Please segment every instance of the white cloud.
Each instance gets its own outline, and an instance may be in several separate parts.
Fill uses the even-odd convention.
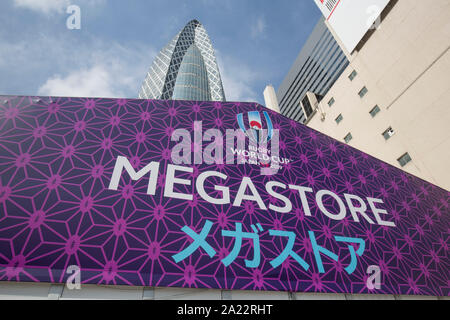
[[[0,69],[4,69],[2,80],[0,77],[0,87],[26,95],[75,96],[111,97],[137,97],[141,86],[146,74],[158,51],[145,43],[129,42],[124,43],[112,42],[93,37],[89,37],[81,39],[71,34],[64,33],[50,36],[48,34],[30,35],[18,41],[13,41],[0,38]],[[256,90],[266,76],[258,70],[252,69],[240,59],[230,55],[222,55],[217,51],[218,61],[227,101],[237,101],[262,102],[262,92]]]
[[[69,0],[13,0],[14,5],[19,8],[23,8],[27,9],[48,15],[54,13],[64,13],[68,7],[72,4],[76,4],[82,6],[86,5],[91,7],[103,5],[106,3],[106,0],[75,0],[77,1]]]
[[[83,65],[76,64],[63,74],[52,75],[38,90],[39,95],[60,96],[107,97],[136,97],[147,72],[157,52],[152,48],[137,45],[135,48],[124,47],[116,43],[107,45],[99,42],[93,51],[88,53],[88,48],[78,49],[79,61],[85,61]],[[216,53],[227,101],[258,102],[262,103],[262,92],[257,92],[253,89],[263,77],[261,73],[253,70],[240,60],[228,55],[223,55],[217,51]],[[63,52],[53,53],[60,56],[67,54],[70,48],[62,48]],[[71,59],[64,64],[71,64]]]
[[[81,53],[81,59],[85,59],[84,66],[74,66],[67,71],[65,75],[57,74],[50,77],[38,90],[38,95],[59,96],[107,97],[116,98],[114,97],[130,98],[137,97],[140,88],[155,52],[152,48],[137,45],[124,47],[116,43],[112,43],[105,44],[99,43],[94,51],[89,52],[85,51]]]
[[[104,66],[96,65],[89,69],[81,70],[74,70],[66,76],[56,75],[47,80],[45,84],[39,88],[38,93],[39,95],[48,96],[67,96],[90,97],[123,97],[124,95],[120,88],[119,83],[114,83],[110,73]]]
[[[123,47],[116,45],[106,51],[97,51],[90,60],[92,62],[89,68],[74,68],[64,76],[55,75],[48,79],[39,89],[38,94],[48,96],[116,97],[136,97],[153,58],[156,54],[155,50],[142,49],[152,53],[145,58],[143,52],[138,54]],[[262,93],[257,93],[253,88],[262,77],[260,73],[254,71],[242,62],[230,56],[223,56],[218,52],[218,61],[227,101],[257,102],[261,103]],[[147,59],[151,55],[152,59]],[[139,59],[139,63],[135,63]]]
[[[246,65],[240,61],[229,56],[223,56],[220,52],[216,52],[226,97],[228,101],[255,102],[261,101],[260,100],[262,93],[258,94],[253,89],[255,82],[261,78],[260,74],[252,70]]]
[[[95,37],[80,39],[63,35],[59,36],[49,36],[42,34],[38,36],[31,36],[13,42],[0,38],[0,67],[3,71],[3,75],[0,79],[0,88],[11,88],[7,91],[14,90],[27,95],[82,96],[137,98],[141,85],[149,68],[157,52],[150,46],[141,43],[129,42],[123,44],[113,41],[105,41]]]
[[[21,8],[26,8],[34,11],[41,12],[47,14],[54,12],[60,13],[65,11],[70,4],[70,0],[14,0],[14,6]]]
[[[260,37],[264,35],[266,28],[266,22],[264,18],[265,17],[259,17],[252,26],[251,29],[251,35],[253,39]]]

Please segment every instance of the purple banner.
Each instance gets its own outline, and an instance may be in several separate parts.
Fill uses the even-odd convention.
[[[82,283],[90,284],[308,292],[398,294],[449,296],[450,280],[449,240],[450,228],[448,192],[326,136],[253,103],[232,103],[72,98],[0,97],[0,281],[67,283],[79,276]]]

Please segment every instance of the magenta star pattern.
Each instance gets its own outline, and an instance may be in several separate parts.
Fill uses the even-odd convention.
[[[235,195],[243,177],[252,177],[266,204],[283,205],[265,192],[265,183],[273,179],[284,183],[309,187],[316,191],[324,189],[330,190],[341,196],[346,193],[382,199],[391,218],[396,224],[395,228],[372,225],[362,219],[360,223],[353,222],[350,213],[343,221],[333,221],[323,215],[315,204],[310,203],[312,217],[305,217],[300,200],[291,190],[280,192],[294,201],[292,212],[284,214],[259,209],[256,203],[247,201],[240,207],[210,204],[200,197],[193,186],[179,189],[195,195],[191,202],[163,197],[165,173],[174,143],[169,140],[174,129],[193,129],[193,122],[203,120],[203,129],[238,129],[236,114],[267,110],[255,103],[234,103],[75,98],[0,97],[0,281],[15,281],[64,283],[69,275],[64,271],[71,265],[81,266],[83,283],[117,285],[344,293],[406,294],[448,296],[450,285],[449,238],[450,228],[448,192],[384,163],[346,145],[273,112],[269,113],[275,128],[281,130],[280,156],[294,160],[274,177],[261,176],[259,167],[251,165],[195,165],[191,181],[202,172],[212,170],[222,172],[229,177],[227,182],[212,179],[205,187],[209,194],[217,195],[213,184],[227,185]],[[137,171],[154,160],[162,164],[156,196],[147,195],[148,178],[135,182],[123,175],[118,192],[107,189],[118,155],[127,157]],[[260,224],[261,262],[257,269],[246,268],[243,260],[252,258],[253,246],[244,240],[240,256],[227,268],[220,262],[234,248],[232,239],[222,237],[221,230],[234,230],[236,222],[241,223],[246,232],[252,232],[250,226]],[[201,249],[177,265],[171,257],[187,247],[193,240],[180,229],[186,225],[199,234],[207,219],[214,224],[206,240],[218,253],[213,259]],[[295,232],[297,238],[293,250],[312,266],[307,272],[291,257],[275,270],[269,263],[285,249],[286,239],[270,237],[269,229]],[[343,269],[351,262],[348,247],[336,244],[334,236],[363,238],[367,245],[364,255],[359,257],[356,271],[350,275]],[[325,273],[319,273],[308,237],[308,231],[314,231],[318,243],[342,257],[338,262],[322,256]],[[366,268],[371,265],[379,266],[382,273],[382,289],[368,290]]]

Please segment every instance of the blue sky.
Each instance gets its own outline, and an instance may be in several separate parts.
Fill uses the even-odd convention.
[[[156,54],[191,20],[196,18],[205,26],[213,43],[223,79],[226,96],[229,101],[255,101],[263,103],[263,90],[268,83],[278,88],[318,20],[321,13],[312,0],[125,0],[1,0],[0,5],[0,94],[118,97],[134,98]],[[71,3],[81,7],[81,30],[69,30],[66,26],[67,15],[66,10]]]

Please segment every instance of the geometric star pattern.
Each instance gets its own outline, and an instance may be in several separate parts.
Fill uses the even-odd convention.
[[[253,103],[233,103],[120,99],[61,98],[5,96],[0,98],[0,281],[65,283],[69,275],[65,271],[71,265],[80,265],[82,282],[90,284],[306,292],[396,294],[448,296],[450,285],[449,239],[450,231],[449,192],[402,171],[353,148]],[[363,219],[357,224],[348,212],[344,220],[334,221],[322,214],[314,202],[310,200],[311,216],[305,216],[300,199],[287,190],[279,192],[294,201],[291,213],[280,213],[260,209],[254,201],[244,201],[240,207],[209,204],[197,194],[194,186],[179,186],[181,192],[193,194],[193,201],[164,198],[165,169],[170,162],[171,136],[174,129],[193,129],[193,121],[203,121],[203,130],[217,128],[223,131],[238,128],[236,114],[254,111],[268,111],[275,129],[280,129],[280,155],[293,161],[274,176],[261,176],[259,167],[247,164],[225,165],[192,165],[194,172],[183,177],[193,181],[202,172],[211,170],[221,172],[228,176],[227,182],[212,179],[204,188],[209,194],[214,195],[214,184],[226,185],[235,196],[243,177],[251,177],[266,204],[282,205],[265,192],[265,184],[272,180],[311,188],[316,192],[323,189],[332,191],[341,196],[346,193],[381,199],[390,215],[382,218],[395,222],[396,228],[372,225]],[[147,195],[148,177],[135,182],[123,174],[117,192],[108,189],[117,156],[126,156],[137,171],[153,161],[162,163],[155,196]],[[252,232],[251,226],[260,224],[261,263],[257,269],[246,268],[244,260],[252,258],[253,249],[250,241],[244,241],[238,258],[227,267],[220,261],[232,251],[234,239],[222,237],[221,230],[235,230],[235,223],[242,223],[244,232]],[[187,247],[193,240],[180,229],[187,226],[199,234],[208,219],[214,224],[206,240],[218,253],[213,259],[201,248],[177,264],[172,257]],[[293,250],[311,266],[307,272],[291,257],[276,269],[269,263],[285,249],[287,239],[270,237],[269,229],[295,232],[296,240]],[[359,258],[355,272],[350,275],[343,269],[351,262],[349,248],[334,241],[334,236],[362,238],[366,243],[365,253]],[[318,244],[339,255],[339,263],[323,255],[324,273],[319,273],[308,238],[308,231],[314,231]],[[382,276],[381,289],[367,289],[367,268],[372,265],[380,266]],[[330,203],[329,210],[338,210]]]

